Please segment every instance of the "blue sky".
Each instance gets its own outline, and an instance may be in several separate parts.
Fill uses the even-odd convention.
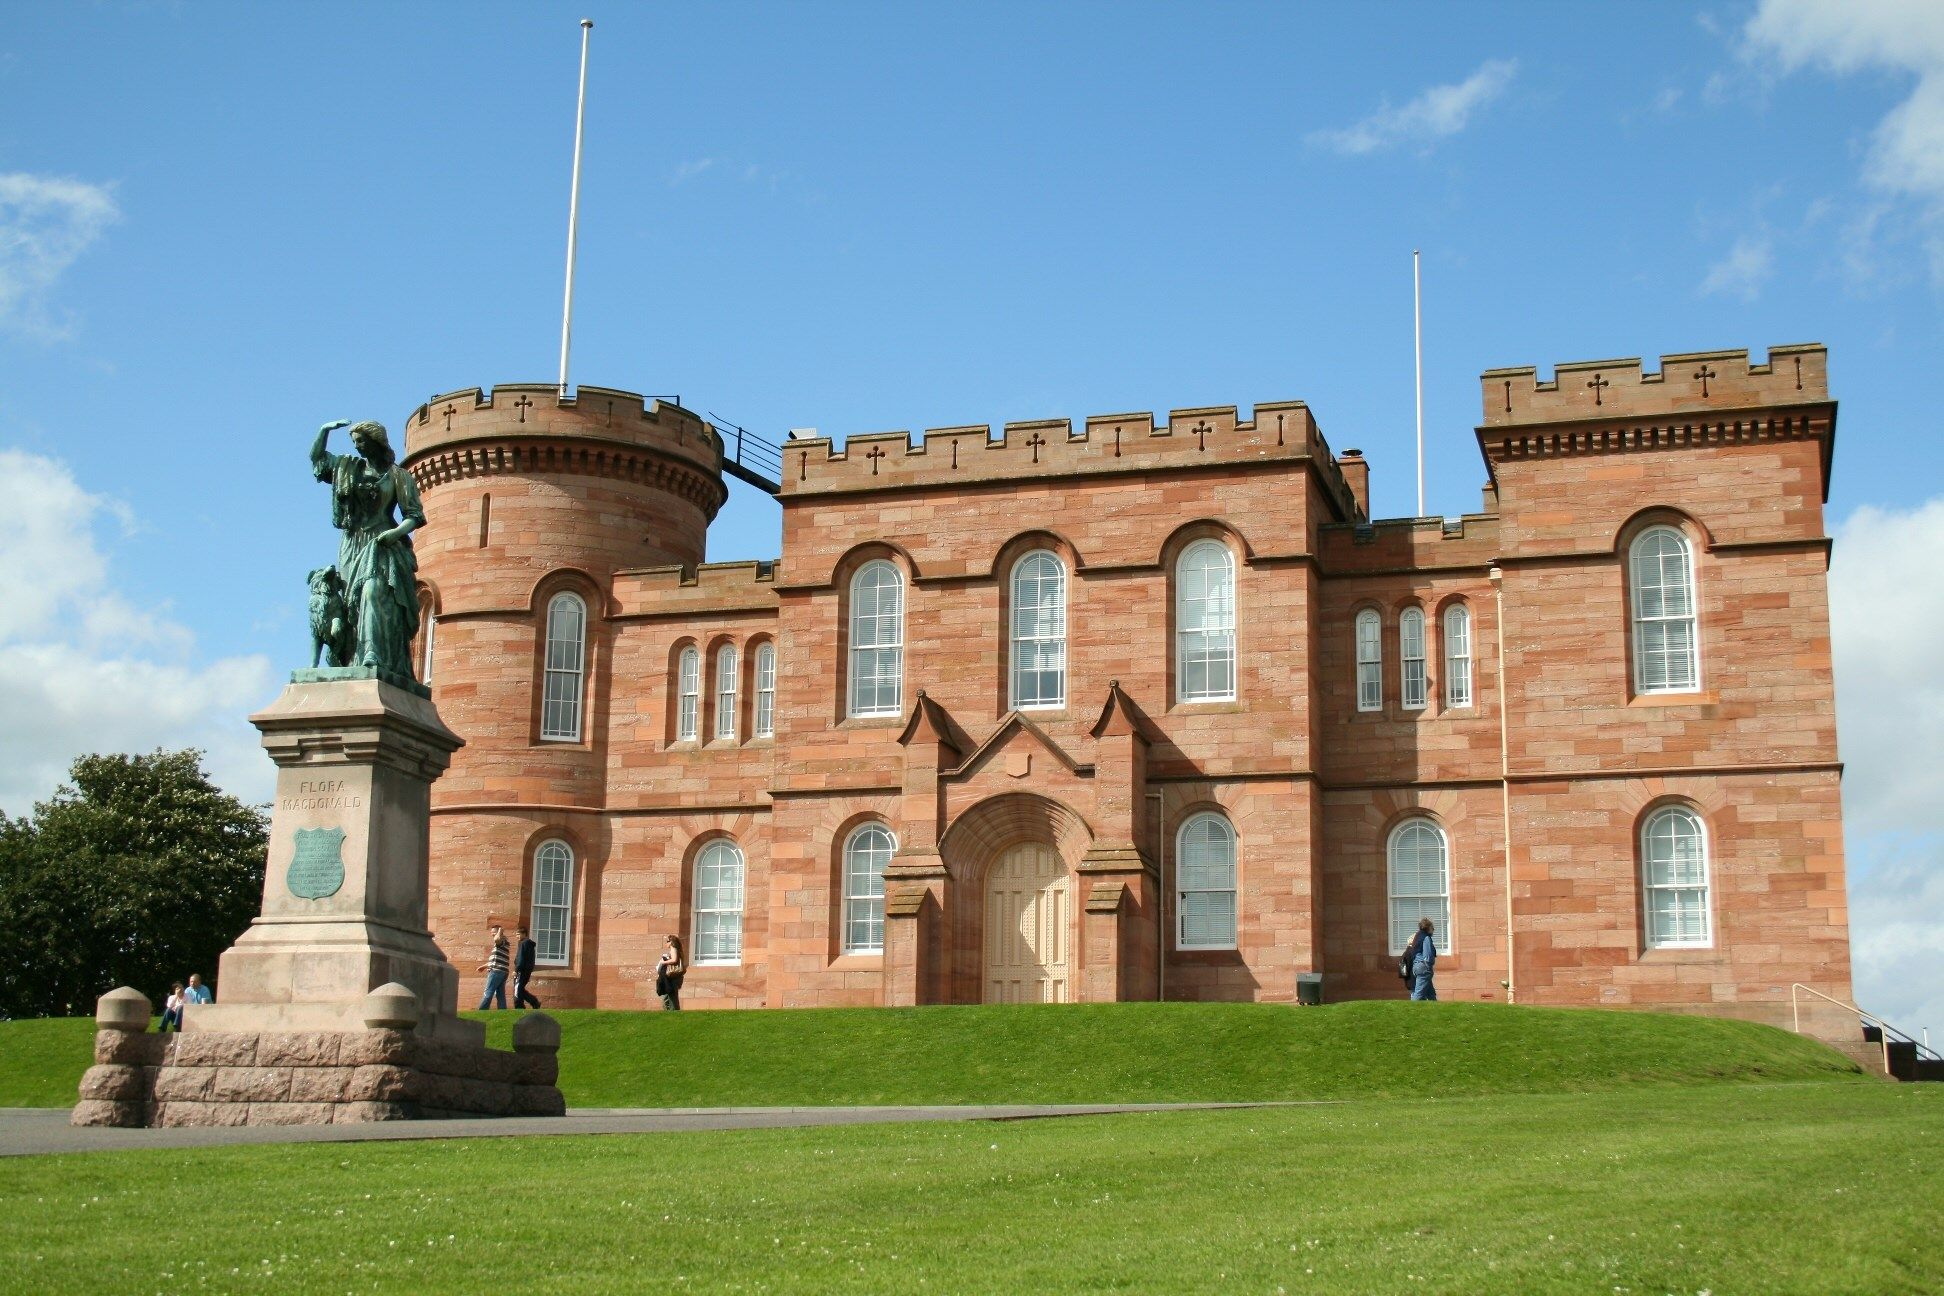
[[[1771,0],[1702,6],[889,5],[48,5],[11,7],[0,40],[0,701],[0,808],[22,812],[82,750],[196,742],[229,786],[262,795],[269,771],[242,719],[305,654],[301,573],[333,551],[326,507],[303,462],[311,432],[328,418],[402,420],[432,392],[554,377],[580,16],[594,17],[573,377],[663,395],[768,433],[812,425],[829,434],[1303,398],[1335,447],[1367,451],[1379,515],[1412,513],[1411,249],[1423,249],[1428,511],[1454,514],[1478,507],[1477,373],[1496,366],[1821,340],[1843,410],[1830,517],[1860,994],[1944,1030],[1944,999],[1900,983],[1944,919],[1944,761],[1934,737],[1944,706],[1928,646],[1944,631],[1934,567],[1944,552],[1944,453],[1930,423],[1944,266],[1944,6]],[[775,506],[739,487],[709,538],[714,559],[777,555]]]

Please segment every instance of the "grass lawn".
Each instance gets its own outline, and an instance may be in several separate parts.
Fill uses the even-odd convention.
[[[91,1017],[0,1021],[0,1107],[45,1107],[74,1105],[81,1075],[91,1063],[95,1024]]]
[[[1010,1123],[107,1153],[12,1160],[0,1181],[0,1291],[827,1292],[1239,1291],[1264,1292],[1930,1293],[1943,1288],[1944,1087],[1820,1082],[1443,1099],[1362,1099],[1335,1105]],[[1426,1051],[1420,1085],[1438,1090],[1439,1055]]]

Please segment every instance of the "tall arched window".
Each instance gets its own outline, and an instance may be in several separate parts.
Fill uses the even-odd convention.
[[[843,894],[843,953],[848,954],[882,954],[884,938],[884,875],[895,849],[895,838],[884,825],[873,823],[860,826],[846,841],[843,854],[844,877]]]
[[[904,584],[900,569],[886,560],[873,560],[860,569],[851,582],[849,628],[849,715],[856,717],[901,714]]]
[[[1059,708],[1066,703],[1067,573],[1060,559],[1049,551],[1036,551],[1021,558],[1014,566],[1010,586],[1011,630],[1010,634],[1011,706],[1015,708]]]
[[[422,646],[419,680],[422,684],[430,685],[433,681],[434,646],[436,634],[437,617],[436,606],[429,590],[421,586],[418,597]]]
[[[1177,949],[1235,949],[1237,938],[1237,874],[1235,833],[1227,820],[1219,813],[1205,812],[1188,818],[1178,833],[1176,859]]]
[[[1233,557],[1226,545],[1212,539],[1191,543],[1178,560],[1176,572],[1177,668],[1177,699],[1184,702],[1233,700],[1236,696],[1236,578]]]
[[[765,641],[757,649],[755,663],[755,695],[754,736],[760,738],[774,737],[774,726],[776,683],[776,650],[773,643]]]
[[[677,714],[676,735],[677,741],[694,741],[698,738],[700,685],[700,652],[694,645],[684,647],[678,658],[677,679]]]
[[[1453,604],[1444,613],[1445,705],[1447,709],[1472,707],[1472,659],[1470,615],[1468,610],[1463,604]]]
[[[735,964],[741,961],[744,900],[744,855],[731,841],[716,838],[703,847],[695,863],[692,961],[698,964]]]
[[[718,649],[716,657],[716,687],[714,735],[717,739],[733,739],[736,734],[736,716],[738,693],[738,654],[735,645],[725,644]]]
[[[1642,827],[1641,845],[1647,947],[1705,947],[1711,944],[1709,869],[1705,831],[1699,817],[1685,807],[1670,806],[1654,812]]]
[[[1640,693],[1684,692],[1699,689],[1698,644],[1692,554],[1688,539],[1674,527],[1658,526],[1646,530],[1631,543],[1629,558],[1633,635],[1635,688]]]
[[[577,595],[563,592],[554,596],[548,604],[541,739],[576,742],[581,739],[585,644],[585,605]]]
[[[1439,825],[1425,817],[1407,819],[1391,832],[1387,848],[1390,940],[1392,953],[1402,953],[1416,932],[1421,918],[1431,918],[1434,924],[1437,949],[1448,953],[1451,943],[1449,892],[1449,865],[1446,838]]]
[[[1428,702],[1428,677],[1426,655],[1426,630],[1424,613],[1421,609],[1413,607],[1404,610],[1399,616],[1399,632],[1401,675],[1401,705],[1405,710],[1418,710],[1425,708]]]
[[[1362,713],[1382,710],[1382,677],[1381,618],[1375,610],[1365,609],[1357,614],[1355,621],[1355,638],[1357,709]]]
[[[536,962],[543,965],[564,966],[570,962],[574,858],[572,850],[564,841],[553,839],[542,843],[534,854],[531,929],[536,946]]]

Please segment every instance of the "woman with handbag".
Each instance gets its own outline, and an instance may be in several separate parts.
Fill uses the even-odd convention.
[[[682,944],[678,936],[671,934],[665,937],[665,947],[657,966],[655,987],[665,1011],[680,1011],[680,990],[686,968]]]

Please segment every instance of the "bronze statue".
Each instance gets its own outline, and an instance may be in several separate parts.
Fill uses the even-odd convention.
[[[343,534],[336,566],[348,628],[343,643],[348,657],[333,664],[372,669],[380,676],[415,681],[410,647],[419,623],[415,556],[409,535],[426,521],[416,483],[396,461],[383,425],[365,421],[349,428],[355,453],[336,455],[325,450],[331,432],[348,424],[343,420],[326,423],[317,433],[310,458],[317,479],[332,486],[332,522]]]

